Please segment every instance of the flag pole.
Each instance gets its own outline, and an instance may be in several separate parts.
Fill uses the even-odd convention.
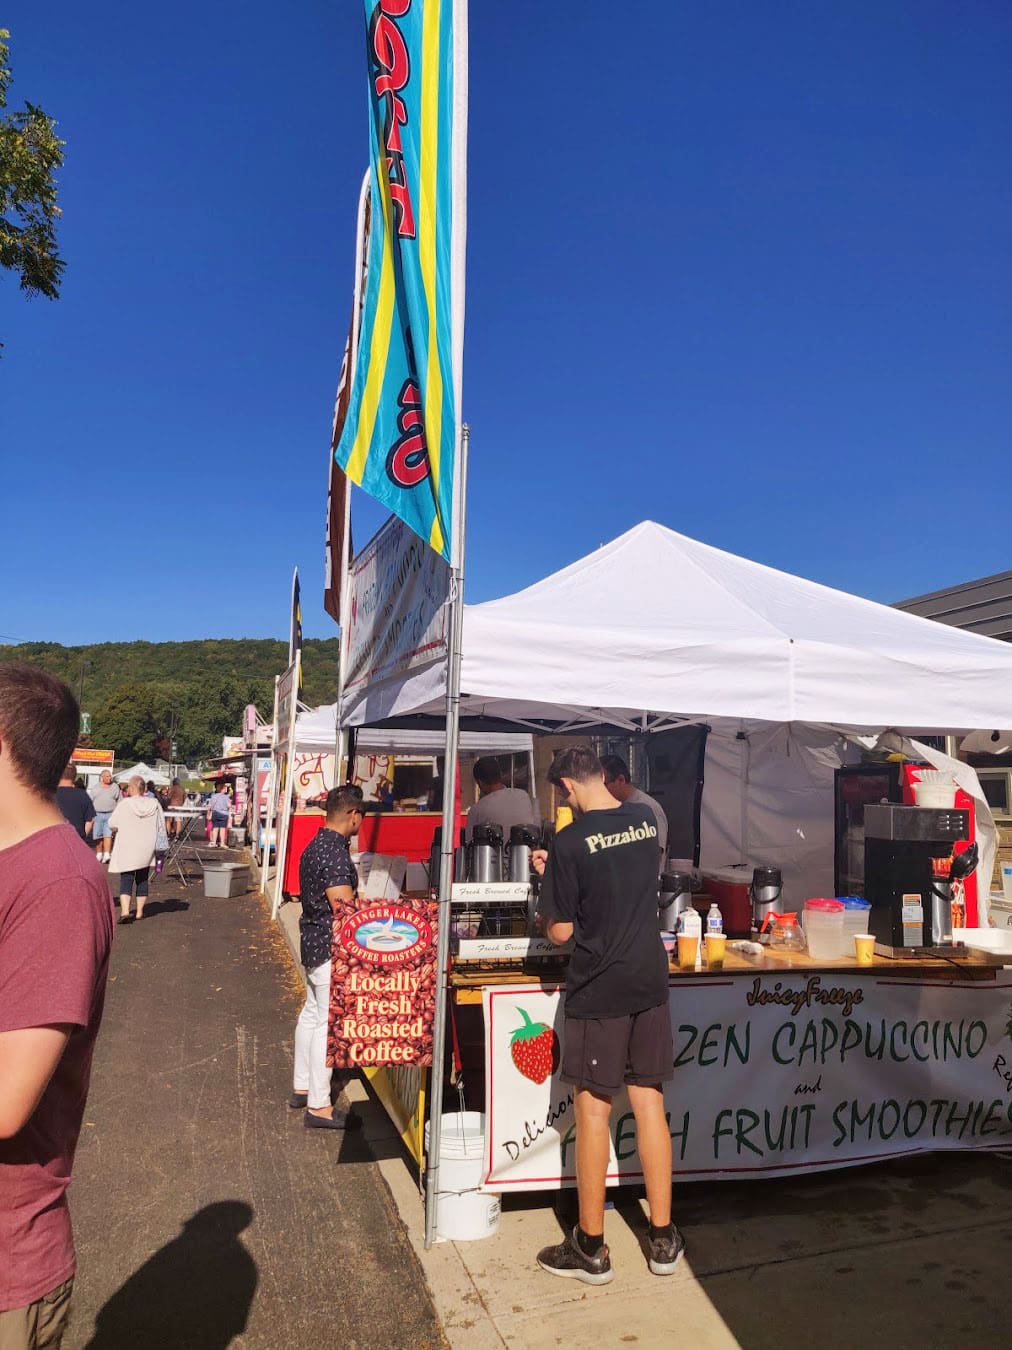
[[[335,708],[335,770],[334,787],[340,786],[345,781],[351,782],[354,776],[352,763],[348,762],[347,769],[342,778],[342,765],[347,757],[348,733],[341,716],[347,661],[349,629],[349,557],[350,551],[351,485],[350,481],[345,484],[344,519],[340,564],[340,577],[339,588],[341,621],[340,625],[337,680],[337,700]]]
[[[457,790],[463,612],[467,474],[470,432],[468,424],[462,424],[460,438],[455,561],[451,571],[450,603],[451,609],[447,658],[446,733],[443,781],[442,846],[440,859],[438,919],[433,1028],[432,1084],[428,1149],[426,1155],[425,1190],[425,1249],[431,1248],[436,1236],[436,1209],[442,1126],[443,1065],[445,1053],[451,893],[452,889]]]

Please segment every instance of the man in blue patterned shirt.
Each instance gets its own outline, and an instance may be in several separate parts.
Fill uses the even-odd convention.
[[[355,785],[334,788],[327,794],[325,824],[303,853],[299,867],[302,914],[300,921],[301,958],[307,982],[307,998],[295,1030],[293,1093],[288,1104],[295,1109],[305,1107],[304,1124],[307,1128],[346,1129],[359,1124],[357,1118],[331,1106],[331,1069],[326,1066],[326,1052],[331,971],[332,918],[337,904],[356,898],[359,879],[349,851],[349,840],[358,832],[363,817],[362,790]]]

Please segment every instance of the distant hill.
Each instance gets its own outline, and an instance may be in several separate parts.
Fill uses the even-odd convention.
[[[21,660],[60,676],[81,699],[83,709],[92,714],[92,745],[114,749],[120,759],[167,757],[171,739],[177,744],[177,758],[188,761],[220,753],[222,734],[240,734],[242,707],[252,701],[267,720],[273,711],[273,681],[287,664],[287,641],[272,639],[207,639],[182,642],[136,642],[67,647],[52,642],[0,646],[0,661]],[[306,639],[303,646],[304,702],[313,705],[335,701],[339,641],[335,639]]]

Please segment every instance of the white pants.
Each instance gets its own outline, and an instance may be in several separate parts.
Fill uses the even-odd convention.
[[[293,1087],[296,1092],[308,1092],[308,1107],[313,1110],[331,1106],[330,1090],[332,1070],[325,1065],[326,1053],[331,970],[331,961],[305,971],[308,984],[306,1002],[297,1021],[294,1046],[294,1076]]]

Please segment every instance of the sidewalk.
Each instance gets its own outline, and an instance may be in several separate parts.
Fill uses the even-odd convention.
[[[959,1346],[961,1350],[983,1350],[1007,1343],[1007,1292],[1012,1251],[1012,1158],[938,1153],[876,1166],[782,1180],[685,1184],[675,1188],[675,1215],[687,1243],[687,1255],[672,1277],[651,1276],[641,1246],[647,1218],[635,1187],[608,1192],[616,1207],[606,1214],[606,1232],[616,1273],[614,1283],[598,1289],[547,1275],[534,1264],[539,1247],[558,1241],[563,1228],[556,1207],[574,1221],[575,1192],[504,1197],[500,1232],[492,1239],[470,1243],[441,1243],[426,1252],[417,1178],[385,1114],[369,1114],[367,1134],[432,1294],[445,1336],[454,1350],[482,1350],[507,1346],[536,1350],[573,1346],[683,1346],[690,1350],[778,1350],[797,1341],[812,1339],[823,1350],[887,1345],[893,1350]],[[283,936],[296,953],[299,905],[290,902],[278,913]]]
[[[190,864],[191,886],[161,877],[141,923],[116,929],[105,1015],[70,1195],[80,1268],[66,1350],[214,1350],[225,1345],[270,1350],[282,1347],[438,1347],[444,1344],[424,1276],[398,1219],[392,1198],[362,1135],[304,1131],[301,1112],[287,1110],[294,1025],[302,990],[279,933],[257,893],[224,901],[203,898],[199,869]]]

